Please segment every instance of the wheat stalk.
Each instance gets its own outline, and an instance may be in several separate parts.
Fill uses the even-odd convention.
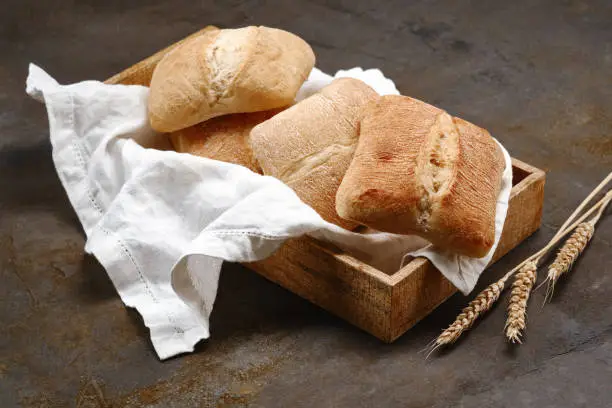
[[[605,209],[611,200],[609,198],[600,208],[597,214],[591,220],[582,223],[578,225],[570,237],[559,250],[555,259],[549,267],[547,275],[548,287],[545,300],[552,297],[554,290],[554,285],[562,275],[569,272],[575,262],[585,249],[594,234],[596,224],[601,217]]]
[[[567,271],[573,262],[586,246],[594,231],[594,225],[601,216],[612,197],[609,191],[602,199],[577,221],[569,227],[567,225],[572,222],[572,217],[576,216],[577,210],[572,214],[549,243],[530,260],[525,262],[515,277],[507,311],[508,313],[505,328],[506,337],[513,343],[521,343],[521,338],[526,327],[526,318],[528,301],[537,279],[537,269],[540,259],[564,236],[575,229],[576,231],[564,246],[566,255],[573,256],[571,263],[567,263],[569,260],[567,256],[562,260],[559,275]],[[578,231],[583,232],[590,231],[590,236],[585,240],[580,234],[580,239],[572,239]],[[599,207],[597,215],[587,222],[583,221]],[[593,195],[592,194],[578,207],[579,211]],[[552,285],[550,291],[552,295]],[[561,270],[566,267],[565,271]]]
[[[539,260],[561,239],[574,229],[594,212],[599,210],[597,217],[601,216],[605,207],[612,199],[612,191],[610,191],[599,201],[575,221],[574,220],[579,211],[583,209],[588,202],[595,196],[595,192],[601,190],[612,177],[612,172],[583,202],[573,214],[566,221],[558,232],[544,248],[524,260],[506,274],[499,280],[490,285],[477,295],[462,311],[456,318],[454,322],[435,339],[432,342],[433,346],[427,355],[431,354],[438,348],[455,343],[462,334],[473,326],[477,319],[491,309],[491,308],[499,298],[505,289],[505,285],[508,279],[515,273],[528,265],[535,266],[536,271]],[[523,326],[521,330],[524,330],[524,312],[523,315]],[[535,277],[531,285],[529,291],[535,282]],[[508,325],[505,332],[508,332]]]
[[[594,233],[594,224],[590,221],[580,224],[559,251],[554,261],[550,266],[548,270],[548,277],[553,283],[557,281],[562,274],[569,272],[569,271],[580,254],[583,252]]]
[[[520,338],[526,326],[526,315],[527,303],[534,285],[537,279],[537,264],[539,259],[526,262],[516,275],[512,287],[511,295],[508,307],[508,315],[505,327],[506,337],[514,343],[521,342]]]
[[[592,191],[582,202],[575,210],[560,228],[555,236],[555,238],[559,236],[563,231],[567,230],[569,224],[573,222],[575,218],[586,206],[590,202],[612,179],[612,172],[610,172]],[[600,200],[599,204],[605,201],[607,197],[609,197],[612,191],[608,191],[606,195]],[[604,209],[607,203],[607,201],[604,205]],[[601,213],[604,211],[601,209]]]
[[[460,337],[462,333],[472,327],[476,320],[490,309],[499,298],[505,286],[506,281],[511,276],[504,276],[499,280],[490,285],[478,294],[462,311],[451,325],[439,335],[435,342],[436,347],[452,344]]]

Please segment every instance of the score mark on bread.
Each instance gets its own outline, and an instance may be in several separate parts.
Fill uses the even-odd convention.
[[[156,67],[151,80],[148,108],[151,127],[160,132],[173,132],[221,115],[262,111],[283,107],[292,103],[299,89],[314,66],[315,58],[311,47],[299,37],[286,31],[265,27],[247,27],[238,29],[229,29],[210,31],[186,41],[167,54]]]
[[[336,192],[353,156],[358,138],[359,120],[364,106],[378,97],[376,92],[360,80],[347,78],[335,80],[320,91],[255,127],[251,133],[251,141],[254,155],[262,167],[264,174],[274,176],[289,185],[303,201],[314,209],[326,220],[348,229],[356,227],[357,223],[341,219],[336,212],[335,207]]]
[[[430,230],[429,221],[435,201],[445,194],[453,177],[453,165],[458,153],[458,141],[459,135],[453,119],[448,113],[440,110],[425,142],[425,146],[422,150],[417,161],[417,175],[420,179],[422,196],[418,205],[420,212],[417,216],[417,222],[425,232]]]

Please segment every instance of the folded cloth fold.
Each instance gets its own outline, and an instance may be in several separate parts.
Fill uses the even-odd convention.
[[[198,341],[209,337],[209,319],[215,299],[222,261],[249,262],[263,259],[273,253],[285,240],[306,234],[329,241],[382,269],[398,269],[405,253],[428,257],[452,283],[464,293],[470,292],[489,261],[497,245],[506,215],[512,176],[509,156],[505,150],[506,168],[497,207],[495,244],[487,256],[480,259],[466,258],[432,248],[419,238],[380,233],[356,234],[324,221],[314,210],[302,202],[291,189],[276,179],[256,174],[240,166],[171,151],[165,136],[156,133],[149,127],[146,105],[148,88],[140,86],[107,85],[94,80],[61,86],[40,68],[31,63],[27,84],[27,94],[45,103],[48,113],[53,159],[57,172],[87,236],[86,251],[96,256],[107,272],[125,304],[138,310],[150,332],[152,342],[159,357],[163,359],[192,350]],[[398,93],[393,83],[378,70],[355,69],[340,72],[338,76],[353,76],[365,81],[380,93]],[[315,69],[297,97],[304,98],[329,83],[334,78]]]

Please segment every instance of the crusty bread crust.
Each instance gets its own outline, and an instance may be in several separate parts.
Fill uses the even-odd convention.
[[[337,213],[342,217],[382,231],[419,235],[439,246],[468,256],[481,257],[487,254],[494,242],[496,204],[501,185],[501,177],[505,164],[500,148],[487,131],[461,119],[455,118],[444,111],[418,100],[403,96],[384,96],[371,103],[364,109],[360,130],[360,137],[354,158],[345,175],[336,197]]]
[[[255,159],[251,150],[249,139],[251,129],[258,124],[268,119],[284,109],[279,109],[259,112],[234,114],[217,117],[193,126],[170,133],[169,136],[176,151],[241,165],[257,173],[262,173],[260,166]]]
[[[185,42],[166,55],[158,64],[151,79],[148,109],[152,128],[161,132],[171,132],[188,127],[220,115],[268,110],[283,107],[292,103],[300,87],[314,66],[315,58],[311,47],[299,37],[286,31],[264,27],[247,27],[243,28],[211,31]]]
[[[324,219],[348,229],[358,226],[355,222],[341,219],[337,214],[335,208],[335,200],[336,192],[353,156],[358,138],[358,125],[364,105],[377,98],[378,94],[366,84],[356,79],[344,78],[335,80],[321,91],[298,103],[251,130],[251,141],[253,152],[264,173],[280,179],[292,188],[303,201],[315,209]]]

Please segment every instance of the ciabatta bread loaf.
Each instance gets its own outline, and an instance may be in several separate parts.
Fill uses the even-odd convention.
[[[348,229],[354,228],[358,224],[351,221],[341,219],[335,211],[335,200],[336,192],[349,165],[358,140],[358,125],[363,106],[379,96],[374,90],[360,80],[345,78],[335,80],[320,91],[255,127],[251,133],[251,142],[254,155],[265,174],[273,176],[281,180],[291,187],[303,201],[311,206],[325,219]]]
[[[196,125],[170,133],[169,136],[176,151],[241,165],[261,174],[261,169],[252,153],[249,141],[250,132],[254,126],[270,118],[283,109],[276,109],[267,111],[226,115],[211,119]]]
[[[443,248],[472,257],[481,257],[487,254],[494,242],[496,204],[501,185],[501,178],[505,164],[503,153],[487,131],[426,103],[404,96],[384,96],[365,107],[360,126],[360,139],[352,162],[337,193],[337,212],[342,217],[382,231],[403,234],[416,234]]]
[[[207,32],[180,45],[165,56],[158,64],[151,79],[148,109],[152,128],[161,132],[170,132],[185,128],[215,117],[227,114],[263,111],[286,106],[292,103],[301,85],[305,81],[314,65],[315,57],[311,47],[299,37],[286,31],[265,27],[246,27],[238,29],[226,29]]]

